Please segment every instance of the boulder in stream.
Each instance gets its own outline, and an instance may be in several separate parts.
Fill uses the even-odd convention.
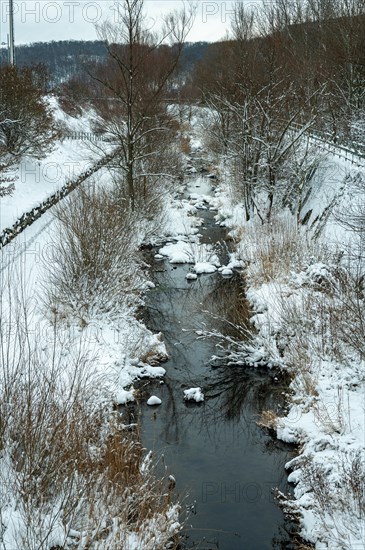
[[[188,401],[203,402],[204,400],[204,395],[201,388],[199,387],[195,387],[197,388],[192,388],[185,390],[184,391],[184,400]]]
[[[161,399],[156,396],[151,396],[147,401],[147,405],[151,406],[160,405],[162,403]]]

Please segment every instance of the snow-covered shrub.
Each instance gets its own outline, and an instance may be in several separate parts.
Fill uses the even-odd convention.
[[[0,198],[5,196],[10,195],[14,192],[15,188],[15,184],[16,178],[12,176],[8,176],[4,174],[1,173],[3,168],[3,167],[0,162]]]
[[[247,275],[254,286],[269,282],[275,279],[286,277],[294,270],[300,271],[308,265],[315,251],[318,255],[319,246],[308,241],[304,232],[291,215],[273,217],[271,222],[263,224],[259,221],[253,221],[239,229],[237,233],[238,245],[240,257],[248,263]]]
[[[63,312],[70,310],[81,319],[87,319],[92,313],[111,312],[125,302],[127,295],[137,288],[139,280],[137,267],[138,263],[136,252],[138,248],[140,236],[136,226],[134,216],[118,202],[112,190],[93,185],[76,190],[56,211],[56,219],[59,236],[53,245],[53,252],[47,267],[50,273],[50,284],[48,290],[48,297],[51,307]]]
[[[335,460],[324,462],[319,458],[313,455],[301,457],[294,459],[300,468],[302,479],[300,483],[302,493],[302,500],[307,503],[309,521],[313,520],[314,514],[320,521],[320,527],[317,533],[305,533],[309,537],[314,534],[321,541],[330,541],[331,547],[336,549],[349,548],[362,548],[365,534],[364,522],[365,504],[365,466],[363,453],[350,450],[343,455],[343,461],[339,463]]]

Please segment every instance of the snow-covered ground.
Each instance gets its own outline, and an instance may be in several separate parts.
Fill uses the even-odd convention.
[[[132,313],[139,302],[138,298],[132,308],[127,306],[120,312],[118,321],[105,319],[89,319],[86,326],[81,327],[75,318],[72,328],[72,335],[68,334],[76,345],[77,340],[87,342],[91,352],[100,357],[95,374],[96,378],[103,376],[109,394],[117,397],[121,389],[131,384],[137,376],[163,376],[165,370],[160,367],[152,368],[134,355],[132,350],[138,350],[140,358],[153,350],[162,359],[167,354],[160,335],[152,335],[141,322],[137,321]],[[67,140],[57,144],[55,150],[40,163],[22,163],[18,171],[24,175],[16,183],[14,194],[1,198],[1,220],[4,227],[9,225],[25,211],[49,195],[71,177],[75,177],[90,164],[92,154],[95,162],[95,154],[85,142]],[[27,298],[31,301],[33,321],[38,327],[49,322],[49,315],[45,312],[41,297],[47,284],[48,267],[52,259],[52,252],[56,239],[54,218],[51,210],[29,227],[2,251],[2,281],[6,280],[7,274],[16,271],[18,276],[12,279],[14,293],[17,279],[20,285],[25,279]],[[69,127],[88,127],[89,115],[82,119],[72,119],[66,115],[58,112],[58,117],[68,122]],[[98,183],[106,183],[109,178],[108,170],[101,170],[98,176]],[[47,167],[54,168],[52,185],[47,175]],[[139,290],[148,289],[148,281],[140,280]],[[40,179],[34,178],[34,172],[37,168]],[[42,327],[41,331],[47,332],[46,328]]]
[[[46,158],[39,161],[32,159],[23,159],[18,167],[14,168],[9,175],[15,178],[15,189],[13,193],[1,199],[0,212],[0,230],[10,227],[21,215],[37,205],[63,186],[69,180],[76,179],[77,175],[89,168],[93,163],[90,149],[85,142],[67,140],[57,143],[55,148]]]
[[[92,167],[106,152],[110,152],[111,145],[107,143],[65,139],[55,143],[52,152],[42,159],[38,160],[31,158],[23,158],[20,164],[7,172],[7,176],[14,179],[15,189],[12,194],[1,198],[0,209],[0,230],[11,227],[21,215],[36,206],[62,187],[66,182],[76,179],[78,175]],[[65,131],[77,131],[90,132],[93,113],[85,112],[80,118],[74,118],[61,111],[56,100],[53,96],[49,101],[56,119]]]

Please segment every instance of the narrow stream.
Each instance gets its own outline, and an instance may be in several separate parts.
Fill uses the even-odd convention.
[[[205,310],[217,313],[232,306],[232,297],[239,278],[224,279],[220,274],[202,275],[192,283],[184,278],[190,267],[186,265],[173,266],[167,261],[154,261],[152,252],[152,273],[156,288],[148,294],[145,321],[149,328],[163,333],[170,359],[164,366],[167,372],[164,382],[152,382],[146,388],[146,397],[153,394],[161,398],[162,405],[152,408],[142,404],[141,417],[142,445],[164,456],[164,462],[176,479],[176,490],[183,505],[183,517],[187,518],[184,533],[184,548],[232,550],[259,550],[291,547],[284,518],[273,497],[272,488],[278,487],[282,492],[290,492],[283,465],[291,458],[291,448],[274,440],[257,427],[256,421],[260,411],[271,408],[277,410],[278,403],[282,403],[284,389],[270,371],[238,367],[213,368],[209,362],[212,355],[217,353],[216,342],[198,339],[194,331],[204,323],[213,328],[211,316]],[[204,219],[202,242],[224,241],[226,231],[214,223],[214,212],[202,211]],[[206,397],[203,403],[185,403],[183,397],[183,389],[201,386]],[[206,193],[207,189],[195,189],[194,181],[188,191]]]

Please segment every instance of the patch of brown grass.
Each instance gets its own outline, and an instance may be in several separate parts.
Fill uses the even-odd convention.
[[[191,148],[190,139],[188,136],[184,135],[180,137],[180,148],[182,153],[188,155],[191,153]]]
[[[271,410],[265,410],[267,411],[262,411],[262,412],[258,421],[257,420],[257,425],[263,428],[270,430],[276,431],[279,419],[278,415],[273,411]]]

